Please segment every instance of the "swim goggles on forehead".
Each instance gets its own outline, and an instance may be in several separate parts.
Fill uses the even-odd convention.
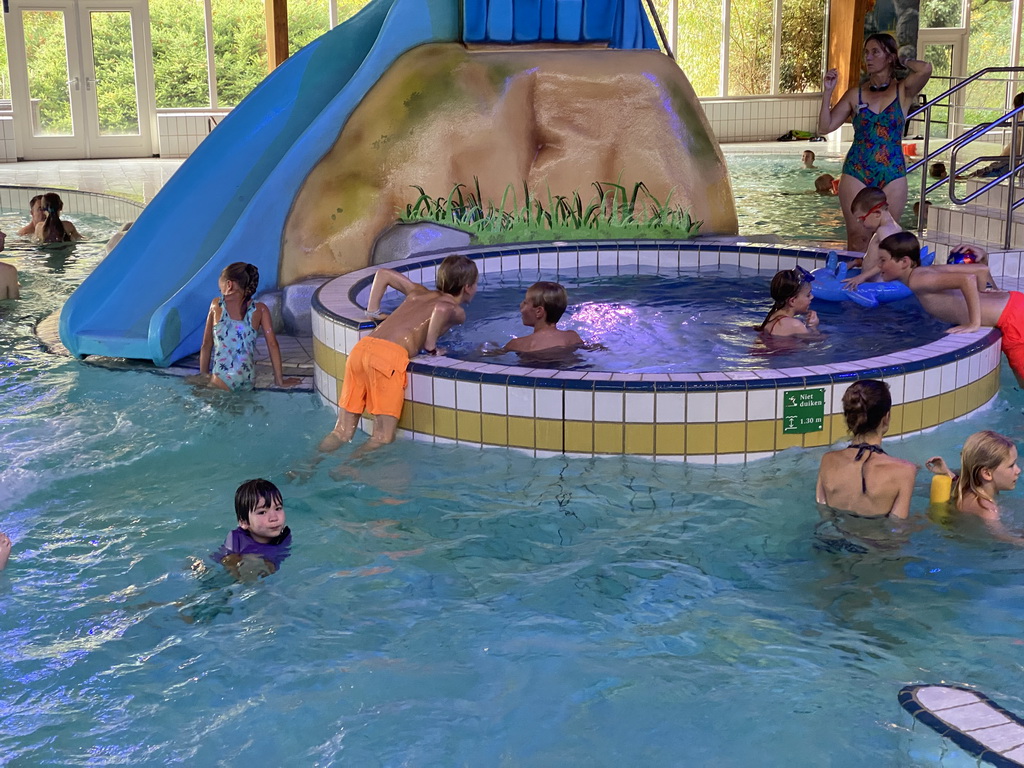
[[[810,283],[815,281],[814,275],[804,268],[800,266],[796,266],[792,271],[799,276],[801,283]]]
[[[888,207],[887,199],[870,208],[864,215],[858,216],[858,220],[863,221],[872,214],[881,210]]]

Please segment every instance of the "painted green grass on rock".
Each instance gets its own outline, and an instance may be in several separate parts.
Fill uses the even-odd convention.
[[[420,196],[399,215],[403,222],[435,222],[470,232],[482,244],[564,239],[688,239],[697,235],[702,222],[694,221],[686,210],[671,204],[671,191],[664,202],[657,199],[642,182],[636,183],[630,195],[622,184],[593,182],[596,194],[585,204],[577,191],[570,197],[548,193],[546,204],[530,191],[525,182],[522,187],[523,200],[520,204],[515,186],[508,184],[498,205],[491,200],[482,205],[478,178],[474,178],[474,190],[469,192],[463,184],[456,184],[447,196],[434,198],[415,184]]]

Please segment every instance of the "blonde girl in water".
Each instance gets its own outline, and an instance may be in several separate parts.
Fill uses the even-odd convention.
[[[770,288],[770,293],[774,303],[758,330],[768,335],[777,337],[786,336],[812,335],[817,333],[819,320],[816,312],[810,310],[812,277],[807,271],[798,267],[793,269],[780,271],[773,277]],[[805,315],[806,321],[799,320],[798,315]]]
[[[264,333],[277,387],[291,387],[301,382],[298,378],[284,378],[279,346],[273,330],[270,312],[266,305],[252,300],[258,287],[259,275],[257,266],[243,262],[234,262],[224,269],[218,281],[221,295],[211,301],[200,356],[200,375],[196,382],[224,390],[249,390],[253,388],[255,376],[255,343],[260,330]]]
[[[1024,546],[1024,537],[1009,532],[1002,522],[998,502],[999,493],[1015,489],[1021,470],[1018,464],[1018,451],[1012,440],[994,431],[986,430],[971,435],[965,442],[961,454],[961,469],[958,477],[951,471],[941,457],[933,457],[925,465],[937,474],[946,474],[954,478],[951,495],[951,500],[957,510],[980,519],[992,535],[999,539]]]

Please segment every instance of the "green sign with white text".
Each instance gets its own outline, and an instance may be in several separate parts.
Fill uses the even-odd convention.
[[[783,434],[789,434],[808,433],[823,430],[825,410],[824,388],[817,389],[795,390],[784,390],[783,409]]]

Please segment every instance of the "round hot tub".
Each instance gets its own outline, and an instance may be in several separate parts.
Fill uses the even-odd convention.
[[[864,357],[820,362],[800,353],[764,356],[764,368],[680,350],[677,356],[697,359],[696,366],[646,366],[606,364],[604,370],[593,369],[593,362],[563,370],[516,361],[419,356],[411,362],[399,435],[411,439],[513,447],[539,455],[558,454],[582,455],[627,454],[701,463],[737,463],[769,456],[791,446],[825,446],[845,437],[841,398],[850,382],[875,377],[888,382],[894,399],[890,435],[911,434],[960,417],[986,405],[998,392],[1001,334],[988,328],[972,334],[932,336],[933,340],[907,348],[905,344]],[[585,275],[622,280],[634,276],[737,269],[756,270],[766,288],[774,272],[799,265],[810,270],[822,265],[827,254],[819,250],[703,240],[682,242],[614,241],[460,249],[479,265],[482,291],[490,283],[513,283],[523,289],[539,279],[569,281]],[[316,389],[335,408],[349,349],[373,328],[363,310],[376,266],[333,279],[320,288],[312,301]],[[387,265],[419,283],[432,284],[436,266],[449,252],[436,252]],[[473,324],[474,310],[471,304],[467,326]]]

